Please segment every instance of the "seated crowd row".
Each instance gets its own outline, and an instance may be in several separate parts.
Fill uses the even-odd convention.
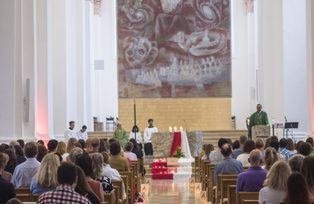
[[[39,196],[38,203],[56,203],[64,201],[68,203],[100,203],[104,201],[104,193],[110,193],[113,189],[111,181],[123,181],[119,172],[129,171],[131,162],[143,157],[142,149],[133,138],[125,145],[125,151],[121,151],[120,143],[114,139],[107,140],[95,138],[85,140],[87,141],[70,138],[67,144],[54,140],[50,140],[47,145],[48,149],[44,145],[43,141],[33,142],[29,142],[24,145],[24,140],[13,141],[9,145],[5,144],[0,144],[0,203],[5,203],[16,196],[15,189],[20,188],[29,188],[32,194]],[[124,199],[126,199],[126,195],[123,191]]]
[[[212,145],[205,145],[203,153],[202,160],[206,160],[215,165],[214,172],[214,183],[217,183],[218,175],[225,174],[237,174],[236,192],[259,192],[259,203],[265,204],[284,203],[302,203],[307,204],[314,201],[314,162],[313,139],[309,137],[305,142],[301,141],[296,144],[290,139],[283,138],[279,140],[276,136],[269,137],[264,143],[264,139],[258,139],[254,142],[253,140],[248,140],[246,136],[242,136],[232,143],[229,139],[222,138],[218,140],[218,147],[215,151]]]

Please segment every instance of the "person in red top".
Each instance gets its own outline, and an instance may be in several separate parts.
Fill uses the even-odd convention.
[[[37,203],[42,204],[50,203],[59,204],[71,203],[72,204],[91,204],[91,202],[85,197],[75,192],[74,189],[76,184],[77,178],[77,173],[75,165],[65,162],[59,166],[57,173],[57,177],[59,185],[56,189],[42,194],[39,198]]]

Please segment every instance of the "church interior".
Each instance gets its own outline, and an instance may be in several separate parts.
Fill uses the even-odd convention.
[[[314,150],[313,146],[314,126],[314,0],[0,0],[0,99],[0,203],[153,203],[185,204],[222,203],[237,204],[314,203]],[[51,192],[66,192],[66,183],[78,200],[63,200]],[[72,183],[64,178],[70,168],[76,172]],[[302,185],[303,179],[307,188],[294,190],[292,183]],[[33,166],[31,172],[26,166]]]

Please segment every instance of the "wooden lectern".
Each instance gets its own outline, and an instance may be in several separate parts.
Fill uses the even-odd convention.
[[[257,125],[252,127],[252,138],[254,141],[258,138],[262,138],[265,139],[269,137],[270,135],[270,126],[262,125]]]

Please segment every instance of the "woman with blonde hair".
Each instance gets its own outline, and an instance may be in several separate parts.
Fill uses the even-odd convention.
[[[263,167],[267,170],[271,170],[270,169],[275,162],[279,160],[279,158],[276,150],[272,147],[267,147],[265,150],[265,155],[264,160],[265,166]]]
[[[103,169],[103,155],[99,153],[92,153],[89,155],[92,161],[92,167],[94,178],[102,183],[103,189],[106,193],[110,193],[113,189],[112,182],[111,184],[111,179],[106,176],[104,176]]]
[[[65,153],[66,153],[67,147],[65,142],[60,141],[57,146],[56,151],[56,155],[57,153],[59,157],[62,158],[62,159],[64,162],[66,158],[63,158]]]
[[[266,177],[266,179],[264,183],[264,188],[262,188],[259,192],[259,203],[262,204],[275,204],[280,203],[284,201],[287,189],[287,180],[291,173],[291,170],[287,162],[283,161],[276,161],[270,169]]]
[[[63,161],[67,161],[67,157],[68,157],[71,151],[71,150],[75,148],[77,143],[78,142],[76,138],[69,138],[66,148],[66,152],[64,153],[62,157]]]
[[[40,166],[38,171],[33,178],[31,182],[30,189],[32,193],[32,194],[39,195],[45,192],[49,191],[53,189],[58,186],[57,176],[57,172],[58,168],[60,165],[60,161],[58,157],[55,153],[48,153],[43,159]]]

